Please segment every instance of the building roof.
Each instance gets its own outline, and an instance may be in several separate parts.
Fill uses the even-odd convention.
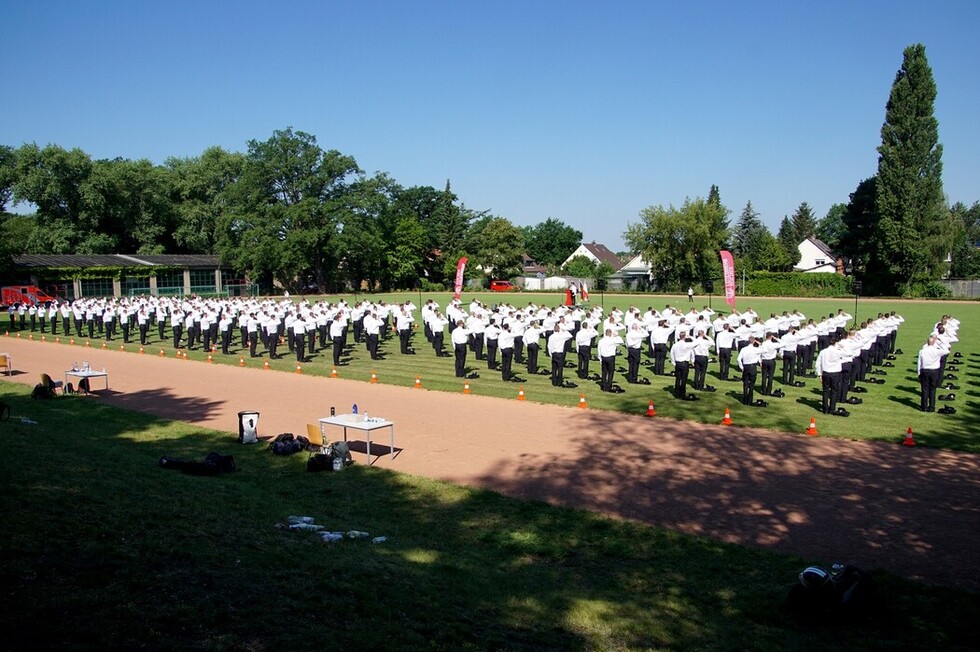
[[[828,245],[820,240],[813,236],[809,236],[806,240],[808,240],[814,244],[817,248],[829,258],[835,261],[838,257],[831,249]]]
[[[27,268],[66,267],[79,267],[83,268],[98,267],[172,266],[194,268],[212,268],[223,267],[218,256],[186,254],[153,255],[97,254],[91,255],[49,254],[27,254],[13,256],[14,267]]]
[[[601,262],[607,263],[615,270],[619,270],[623,263],[618,256],[602,244],[597,244],[594,240],[590,243],[582,243],[581,246],[588,250],[593,256]]]

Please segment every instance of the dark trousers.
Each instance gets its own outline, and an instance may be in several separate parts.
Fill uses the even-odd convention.
[[[605,391],[610,391],[613,384],[613,376],[615,368],[615,356],[606,356],[601,358],[601,389]]]
[[[371,359],[378,360],[378,345],[379,335],[376,333],[368,333],[366,336],[366,343],[367,349],[370,354]]]
[[[257,357],[257,352],[256,352],[258,341],[258,331],[248,331],[249,345],[249,351],[251,357]]]
[[[766,396],[770,396],[772,393],[772,387],[774,378],[776,363],[775,357],[771,359],[763,359],[761,362],[761,393]]]
[[[675,398],[682,399],[686,398],[686,388],[690,370],[690,363],[687,361],[678,361],[675,366],[675,386],[674,388]]]
[[[840,392],[841,372],[823,372],[821,379],[822,383],[822,410],[824,414],[831,414],[836,410],[838,399]]]
[[[628,382],[633,383],[638,382],[638,372],[640,361],[641,348],[627,347],[627,378]]]
[[[839,380],[838,402],[846,402],[847,398],[847,393],[853,383],[853,364],[851,361],[846,363],[842,363],[842,369]]]
[[[585,345],[580,345],[577,350],[578,358],[578,365],[577,374],[580,379],[586,379],[589,374],[589,367],[591,355],[591,346]]]
[[[920,406],[923,411],[935,411],[936,391],[941,381],[941,371],[938,369],[925,369],[920,372],[919,377],[921,394],[920,397]]]
[[[723,380],[728,380],[731,361],[731,348],[725,349],[718,349],[718,354],[720,378]]]
[[[221,332],[221,337],[222,353],[226,355],[229,354],[229,347],[230,347],[232,331],[230,329],[226,329]]]
[[[743,396],[743,404],[748,406],[753,404],[754,400],[754,384],[758,375],[758,364],[750,364],[744,366],[742,370]]]
[[[536,343],[529,343],[527,346],[527,373],[532,375],[537,373],[538,365],[538,353],[540,346]]]
[[[565,353],[562,351],[551,354],[552,367],[551,376],[552,385],[560,388],[563,384],[563,374],[565,359]]]
[[[502,380],[506,381],[510,380],[512,373],[512,363],[514,355],[514,348],[505,348],[500,349],[501,359],[501,374]]]
[[[444,333],[440,331],[433,334],[432,338],[433,348],[438,355],[442,355],[444,347]]]
[[[345,342],[345,337],[341,336],[332,337],[333,359],[333,364],[336,365],[340,364],[341,354],[343,350]]]
[[[454,344],[455,362],[455,377],[464,377],[467,352],[467,347],[466,343]]]
[[[183,331],[183,326],[179,325],[172,326],[173,340],[173,348],[179,348]]]
[[[486,341],[487,353],[487,363],[488,369],[495,369],[497,366],[497,358],[498,344],[496,339],[487,339]]]
[[[298,334],[294,332],[293,336],[294,344],[294,349],[297,358],[297,362],[306,362],[307,360],[305,356],[306,346],[306,332]]]
[[[139,325],[140,341],[140,345],[147,345],[148,330],[149,326],[148,322]]]
[[[708,360],[708,356],[695,356],[694,363],[694,371],[693,388],[700,391],[704,389]]]
[[[400,345],[400,352],[403,354],[407,354],[409,351],[409,341],[411,333],[411,329],[403,329],[398,331],[399,335]]]
[[[667,345],[664,343],[654,343],[654,373],[657,375],[664,375],[664,367],[667,354]]]
[[[795,382],[796,368],[795,364],[796,355],[795,351],[791,353],[787,352],[783,354],[782,380],[783,384],[789,385]]]

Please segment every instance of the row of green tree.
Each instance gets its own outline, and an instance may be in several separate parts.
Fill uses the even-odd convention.
[[[935,282],[942,277],[980,278],[980,205],[948,204],[942,190],[942,146],[938,141],[938,122],[934,116],[936,86],[922,44],[907,47],[887,101],[876,176],[860,182],[847,204],[836,204],[818,221],[805,201],[791,217],[784,217],[776,235],[771,234],[749,201],[732,229],[728,226],[729,211],[721,204],[717,187],[712,187],[707,199],[687,200],[680,208],[659,206],[642,210],[640,222],[630,225],[624,237],[628,247],[651,263],[653,277],[665,288],[678,288],[690,282],[704,282],[721,277],[718,250],[729,247],[737,259],[737,267],[751,271],[786,271],[799,262],[798,243],[815,235],[843,259],[847,269],[863,282],[865,292],[871,294],[916,296],[941,294],[945,290]]]
[[[245,154],[210,148],[197,157],[168,159],[162,166],[146,160],[94,160],[82,150],[32,144],[0,147],[0,209],[20,203],[36,208],[31,215],[5,214],[0,239],[7,263],[12,254],[184,253],[217,254],[226,263],[265,286],[276,280],[288,288],[313,286],[321,290],[360,286],[361,282],[384,289],[416,287],[422,280],[436,285],[452,279],[460,256],[470,258],[470,269],[483,268],[488,275],[511,276],[521,272],[524,254],[555,270],[581,242],[582,233],[552,218],[533,226],[519,228],[503,217],[469,209],[459,201],[447,182],[443,190],[425,186],[403,187],[383,172],[368,177],[350,156],[318,146],[315,136],[289,128],[276,132],[267,141],[250,141]]]

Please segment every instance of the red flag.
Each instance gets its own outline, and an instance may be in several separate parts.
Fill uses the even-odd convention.
[[[736,304],[735,295],[735,269],[734,260],[732,254],[726,250],[722,250],[720,253],[723,269],[725,288],[725,297],[726,303],[734,309]]]
[[[454,289],[454,299],[459,299],[463,283],[465,266],[468,259],[465,257],[461,257],[457,264]]]

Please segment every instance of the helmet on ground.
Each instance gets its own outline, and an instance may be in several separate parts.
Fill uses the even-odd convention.
[[[815,566],[810,566],[803,570],[799,575],[800,582],[806,589],[819,589],[828,585],[831,581],[830,576],[825,570]]]

